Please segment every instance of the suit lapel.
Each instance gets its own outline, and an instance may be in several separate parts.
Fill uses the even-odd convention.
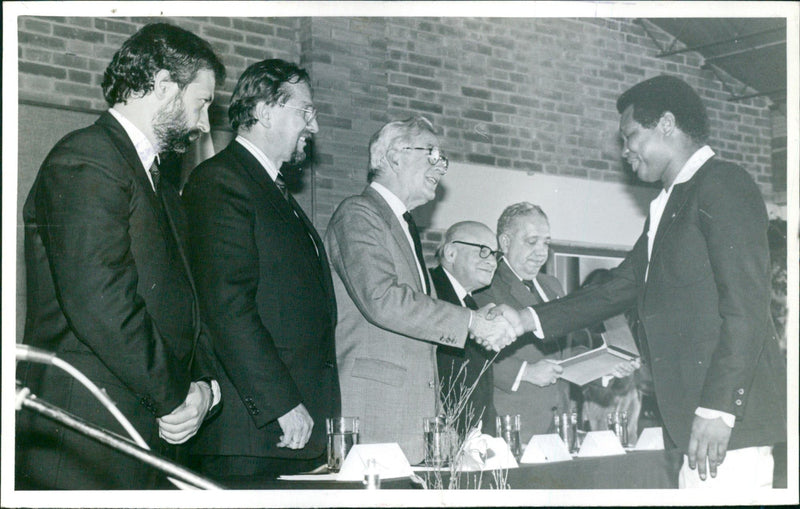
[[[520,307],[535,305],[541,303],[542,301],[539,295],[529,290],[511,270],[504,260],[498,265],[497,272],[497,277],[508,287],[509,293],[517,302]]]
[[[122,156],[132,171],[136,181],[142,189],[144,189],[150,203],[155,210],[159,210],[161,206],[160,200],[156,195],[147,174],[148,169],[144,168],[136,150],[128,135],[116,119],[110,113],[104,112],[95,123],[107,131],[112,142],[117,150]]]
[[[390,232],[399,246],[408,266],[413,268],[412,273],[418,276],[413,278],[416,282],[415,286],[417,290],[424,293],[424,289],[418,273],[416,256],[409,243],[408,239],[402,226],[393,211],[380,194],[371,187],[367,186],[361,195],[373,202],[376,210],[382,218],[389,226]],[[434,296],[434,291],[431,295]]]
[[[463,305],[445,272],[441,265],[429,270],[431,277],[432,285],[435,286],[437,298],[456,305],[461,306]]]
[[[289,220],[294,214],[291,206],[283,196],[279,189],[266,170],[252,154],[243,146],[234,140],[230,144],[226,150],[230,151],[233,159],[239,163],[245,171],[248,176],[261,188],[266,198],[265,202],[274,208],[285,220]]]
[[[696,181],[693,177],[689,181],[675,185],[663,212],[660,223],[659,223],[650,256],[651,267],[663,244],[663,240],[674,224],[679,214],[686,204],[691,190],[694,186]]]

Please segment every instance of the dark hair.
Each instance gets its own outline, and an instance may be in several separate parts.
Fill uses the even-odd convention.
[[[225,68],[208,42],[188,31],[166,23],[148,24],[129,38],[114,55],[104,74],[102,85],[104,96],[109,105],[126,102],[134,94],[145,95],[153,90],[155,73],[163,69],[169,71],[171,79],[182,89],[195,80],[198,71],[205,69],[213,71],[217,85],[223,83],[225,78]]]
[[[645,128],[653,128],[658,122],[664,112],[669,111],[674,115],[678,128],[689,136],[696,143],[701,144],[705,143],[709,135],[709,123],[705,107],[701,99],[691,86],[677,77],[662,74],[639,83],[626,91],[617,99],[616,108],[621,115],[628,106],[633,105],[633,118]]]
[[[253,109],[257,103],[263,101],[270,106],[276,104],[280,101],[288,98],[289,93],[283,85],[289,83],[293,84],[304,82],[310,85],[310,78],[306,71],[293,63],[278,59],[268,59],[253,64],[246,69],[240,77],[233,91],[228,111],[228,116],[232,127],[235,132],[240,128],[248,128],[256,123],[256,119],[253,115]]]

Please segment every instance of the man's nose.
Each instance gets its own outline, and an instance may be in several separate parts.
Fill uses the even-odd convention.
[[[197,127],[201,132],[206,133],[210,133],[210,123],[207,109],[203,109],[197,124]]]
[[[315,117],[312,121],[307,124],[306,129],[313,134],[317,133],[319,129],[319,126],[316,118]]]

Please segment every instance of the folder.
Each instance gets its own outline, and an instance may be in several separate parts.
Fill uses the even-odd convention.
[[[624,315],[618,315],[604,321],[605,332],[602,333],[603,345],[597,348],[557,362],[564,369],[560,377],[581,386],[594,380],[610,374],[616,365],[623,361],[637,359],[640,355],[630,328]]]

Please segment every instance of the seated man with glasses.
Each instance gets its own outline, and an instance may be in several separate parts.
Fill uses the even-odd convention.
[[[438,298],[471,309],[479,309],[471,293],[490,284],[497,265],[497,257],[503,254],[497,251],[496,238],[491,229],[482,223],[471,221],[464,221],[452,225],[446,232],[442,243],[437,251],[438,266],[430,270],[431,278]],[[494,355],[478,345],[474,340],[468,339],[463,349],[440,345],[437,349],[437,364],[444,409],[447,414],[456,417],[458,433],[466,433],[481,422],[483,433],[495,435],[495,413],[493,402],[493,367],[486,362],[493,360]]]

